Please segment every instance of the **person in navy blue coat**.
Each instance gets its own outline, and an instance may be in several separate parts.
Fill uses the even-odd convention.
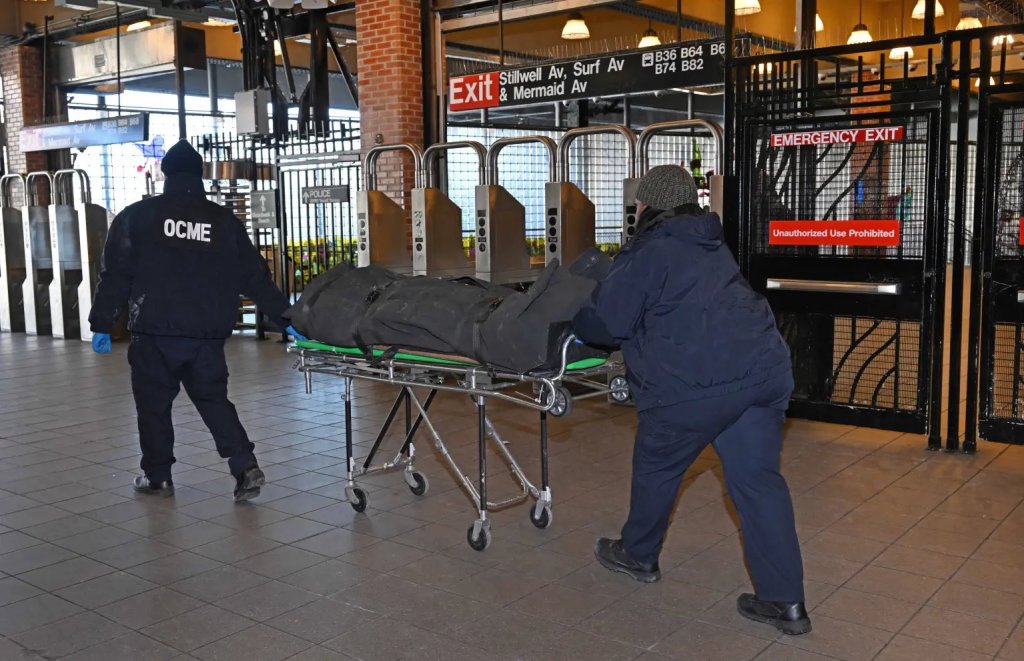
[[[780,472],[782,427],[793,387],[791,357],[766,300],[750,288],[724,241],[720,218],[697,207],[697,190],[692,176],[678,165],[654,167],[641,181],[637,195],[640,218],[637,235],[620,252],[612,268],[573,323],[577,336],[587,344],[621,349],[638,414],[638,427],[633,456],[630,511],[619,539],[600,538],[594,552],[604,566],[647,583],[660,580],[659,555],[685,471],[710,443],[722,459],[728,491],[739,513],[745,554],[756,594],[741,595],[737,606],[743,616],[775,626],[786,634],[804,634],[812,629],[804,604],[802,561],[788,486]]]

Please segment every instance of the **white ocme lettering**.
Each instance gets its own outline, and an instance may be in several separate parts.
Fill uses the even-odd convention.
[[[208,223],[197,223],[180,220],[166,219],[164,223],[164,234],[168,237],[210,243],[211,241],[211,225]]]

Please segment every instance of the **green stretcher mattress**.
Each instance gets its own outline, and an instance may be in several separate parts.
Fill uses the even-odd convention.
[[[393,358],[408,362],[421,363],[425,365],[464,366],[468,367],[481,366],[478,362],[468,359],[460,359],[441,357],[435,355],[404,352],[398,352]],[[301,349],[313,350],[352,356],[365,356],[364,351],[354,347],[339,347],[310,340],[297,340],[294,345]],[[580,371],[600,367],[608,362],[606,358],[588,358],[571,363],[567,367],[567,371]],[[375,358],[382,356],[386,351],[379,349],[371,349]]]

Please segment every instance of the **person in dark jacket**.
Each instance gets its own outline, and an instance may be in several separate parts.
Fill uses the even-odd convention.
[[[128,353],[140,435],[142,475],[133,481],[136,492],[169,496],[174,492],[172,477],[174,433],[171,416],[172,406],[182,384],[213,436],[220,456],[226,458],[235,481],[234,500],[242,501],[257,497],[266,479],[254,456],[254,444],[250,441],[227,394],[228,372],[223,345],[234,329],[241,294],[253,298],[260,310],[283,329],[291,330],[281,316],[289,303],[273,282],[266,263],[250,241],[245,227],[231,212],[206,199],[202,178],[203,160],[187,141],[181,141],[167,152],[161,164],[166,177],[163,194],[129,206],[113,220],[104,249],[99,283],[90,316],[94,351],[108,354],[111,347],[110,333],[121,313],[127,309],[131,341]]]
[[[573,322],[576,334],[584,342],[610,348],[621,347],[639,419],[633,457],[630,512],[619,539],[600,538],[594,548],[602,565],[647,583],[660,579],[659,555],[685,470],[710,443],[722,459],[728,490],[740,516],[746,557],[756,594],[742,594],[737,605],[744,616],[773,625],[788,635],[810,632],[811,625],[804,606],[803,569],[789,488],[779,471],[783,421],[793,387],[790,355],[766,300],[751,289],[724,243],[720,218],[697,207],[697,191],[693,178],[681,166],[656,166],[640,182],[637,198],[640,220],[636,237],[621,250],[611,270]]]

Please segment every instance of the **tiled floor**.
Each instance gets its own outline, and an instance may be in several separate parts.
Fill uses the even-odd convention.
[[[137,443],[123,345],[110,357],[94,356],[85,344],[0,335],[0,659],[237,659],[670,659],[1024,659],[1024,448],[986,444],[972,457],[927,453],[922,437],[796,421],[788,425],[784,466],[796,499],[815,632],[800,638],[783,638],[736,615],[734,597],[748,587],[733,514],[723,499],[720,469],[712,453],[700,459],[686,485],[662,561],[663,582],[644,587],[599,568],[590,555],[595,536],[616,533],[626,510],[633,411],[597,402],[580,405],[570,420],[553,422],[552,466],[556,519],[546,532],[532,527],[522,506],[494,516],[494,546],[479,554],[464,543],[471,508],[425,442],[420,442],[419,467],[431,477],[431,492],[422,499],[412,496],[397,474],[369,479],[370,509],[359,516],[343,501],[340,382],[322,377],[309,397],[279,344],[240,338],[229,343],[233,393],[271,483],[257,503],[237,507],[229,497],[233,484],[202,423],[184,397],[177,408],[176,498],[138,498],[127,486],[137,467]],[[472,469],[475,416],[467,399],[448,395],[437,402],[438,425],[454,440],[453,453]],[[537,468],[533,416],[507,407],[496,410],[495,421],[527,468]],[[363,447],[387,412],[386,389],[358,388],[354,424]],[[508,491],[514,486],[495,469],[491,491]]]

